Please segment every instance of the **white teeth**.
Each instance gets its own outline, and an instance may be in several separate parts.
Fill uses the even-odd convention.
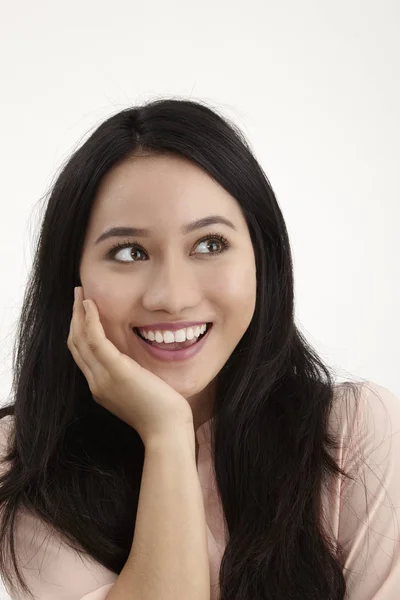
[[[164,342],[165,343],[183,342],[187,340],[191,340],[195,337],[198,337],[207,330],[207,326],[205,323],[200,326],[184,328],[175,331],[165,330],[162,332],[158,330],[154,331],[149,330],[145,331],[145,330],[139,328],[138,330],[142,336],[146,339],[160,343]]]

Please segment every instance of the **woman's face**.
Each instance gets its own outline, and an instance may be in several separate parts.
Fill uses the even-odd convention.
[[[197,165],[176,155],[141,155],[128,160],[111,170],[103,180],[95,200],[86,235],[80,268],[80,276],[84,297],[95,300],[106,335],[118,349],[161,378],[187,399],[195,411],[199,412],[207,394],[211,397],[216,376],[227,361],[248,327],[254,313],[256,294],[256,274],[254,253],[247,225],[237,201]],[[193,321],[213,324],[201,349],[191,357],[184,360],[165,361],[153,356],[132,328],[164,322]],[[115,227],[147,229],[149,234],[114,236],[97,241],[104,232]],[[185,226],[210,216],[223,217],[233,225],[217,223],[185,232]],[[223,253],[217,253],[223,246],[212,234],[222,235],[229,245]],[[131,246],[109,254],[116,243],[127,243]]]

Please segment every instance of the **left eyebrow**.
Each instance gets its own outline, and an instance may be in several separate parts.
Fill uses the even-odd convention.
[[[126,236],[143,237],[149,237],[151,232],[147,229],[130,227],[118,226],[109,229],[102,233],[96,241],[95,245],[106,239],[112,237],[122,237]],[[183,234],[187,234],[201,228],[215,224],[223,224],[237,231],[237,229],[233,223],[227,218],[217,215],[210,215],[183,226],[181,230]]]

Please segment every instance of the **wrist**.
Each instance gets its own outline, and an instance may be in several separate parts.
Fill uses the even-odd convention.
[[[189,424],[182,426],[176,428],[153,434],[144,442],[145,450],[157,451],[158,450],[165,451],[168,449],[178,449],[183,450],[187,448],[190,449],[195,457],[196,439],[195,437],[194,426]]]

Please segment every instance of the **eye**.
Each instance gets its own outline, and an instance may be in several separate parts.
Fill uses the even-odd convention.
[[[137,244],[133,244],[131,241],[127,242],[119,243],[115,244],[110,250],[107,255],[110,259],[114,260],[119,263],[138,262],[144,259],[133,260],[129,260],[132,256],[134,252],[139,253],[145,253],[145,250],[141,246]],[[116,259],[117,254],[120,254],[125,257],[123,258]],[[126,250],[126,253],[121,251]],[[133,248],[135,250],[129,250]]]
[[[136,255],[141,254],[146,254],[146,252],[142,246],[136,243],[132,243],[131,241],[124,242],[115,244],[109,251],[107,255],[110,259],[120,263],[131,263],[140,262],[145,259],[141,258],[130,260],[128,260],[133,258],[133,253],[136,252]],[[199,253],[204,254],[217,255],[221,254],[230,247],[228,240],[223,236],[217,233],[213,234],[210,234],[198,242],[196,247],[202,244],[205,249]],[[210,245],[211,245],[210,241],[211,239],[216,246],[220,248],[214,251],[209,251]],[[118,254],[125,255],[125,258],[116,258]],[[125,253],[121,252],[126,249]]]
[[[199,241],[198,245],[205,244],[206,248],[210,246],[210,240],[214,240],[214,247],[215,245],[215,240],[217,241],[217,245],[219,245],[221,249],[214,251],[210,252],[211,255],[220,254],[229,248],[229,244],[225,237],[219,234],[209,234],[208,236]],[[207,251],[200,253],[208,253]]]

